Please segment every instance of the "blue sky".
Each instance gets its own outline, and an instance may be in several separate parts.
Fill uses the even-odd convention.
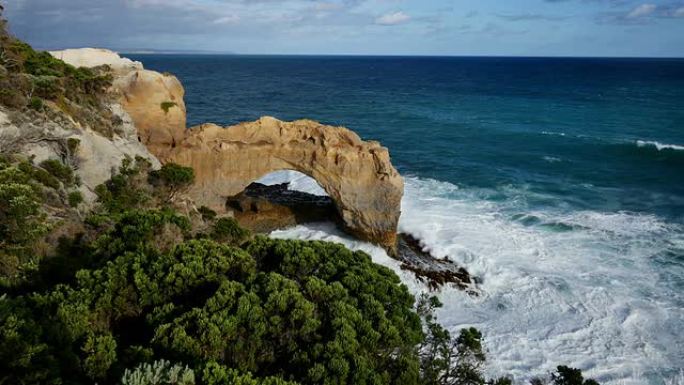
[[[348,0],[0,0],[6,7],[5,15],[14,33],[38,47],[51,48],[93,46],[124,50],[147,48],[163,50],[200,50],[254,54],[341,54],[442,55],[589,56],[655,56],[684,57],[684,0]]]

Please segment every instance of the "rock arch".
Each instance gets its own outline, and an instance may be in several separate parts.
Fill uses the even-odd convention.
[[[404,181],[390,162],[388,150],[375,141],[363,141],[353,132],[345,128],[328,126],[309,120],[283,122],[267,116],[254,122],[243,123],[225,128],[212,124],[205,124],[187,130],[184,137],[176,142],[176,146],[157,154],[163,162],[173,162],[193,167],[196,173],[196,182],[189,194],[200,205],[205,205],[218,210],[225,208],[226,198],[240,193],[251,183],[272,172],[282,170],[294,170],[314,178],[333,200],[347,230],[358,237],[381,245],[393,252],[396,246],[396,233]]]
[[[286,169],[296,170],[312,177],[322,186],[333,200],[347,230],[360,238],[382,245],[393,253],[396,249],[396,233],[403,190],[403,180],[390,162],[388,150],[375,141],[363,141],[353,132],[345,128],[328,126],[309,120],[286,122],[267,117],[256,121],[223,128],[212,124],[186,129],[186,109],[183,101],[184,89],[175,76],[144,69],[141,63],[122,58],[114,52],[100,49],[80,49],[50,52],[71,65],[89,67],[107,64],[115,75],[111,92],[118,96],[119,103],[130,116],[136,126],[139,140],[162,162],[174,162],[193,167],[196,173],[196,183],[190,193],[197,204],[223,210],[226,198],[242,192],[250,183],[271,172]]]

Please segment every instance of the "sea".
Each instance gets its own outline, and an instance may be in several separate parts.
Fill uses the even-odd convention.
[[[444,304],[437,317],[452,333],[471,325],[483,331],[488,358],[485,369],[489,376],[509,375],[520,385],[561,365],[577,367],[603,384],[684,384],[684,59],[526,58],[488,57],[436,57],[128,55],[151,69],[177,74],[185,87],[189,126],[205,122],[229,125],[267,115],[286,120],[305,118],[350,128],[366,140],[378,140],[389,149],[393,163],[406,180],[399,229],[420,239],[424,248],[439,257],[448,256],[482,279],[480,297],[447,287],[436,293]],[[273,237],[330,240],[370,253],[374,260],[395,270],[415,294],[428,289],[378,247],[348,237],[326,222],[275,231]],[[291,181],[290,188],[325,195],[314,180],[291,170],[265,175],[264,183]]]

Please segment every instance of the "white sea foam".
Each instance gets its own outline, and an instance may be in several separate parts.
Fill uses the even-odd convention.
[[[256,181],[257,182],[267,185],[271,185],[285,183],[289,183],[289,189],[292,190],[307,192],[315,195],[326,196],[326,192],[320,187],[315,180],[299,172],[291,170],[283,170],[270,173]]]
[[[662,384],[677,380],[684,358],[684,294],[680,286],[684,280],[684,268],[681,263],[668,266],[666,275],[657,261],[665,254],[684,256],[684,229],[679,225],[667,223],[654,216],[624,213],[530,211],[526,206],[526,192],[505,191],[506,199],[493,201],[484,198],[492,195],[492,191],[461,189],[450,183],[408,177],[399,229],[420,238],[436,256],[449,256],[483,279],[481,297],[474,298],[454,289],[445,289],[439,295],[445,305],[438,314],[440,321],[455,332],[466,326],[476,326],[484,332],[490,359],[487,370],[490,376],[512,374],[520,384],[533,376],[546,374],[559,364],[583,368],[586,374],[606,384]],[[414,293],[426,289],[408,273],[403,271],[381,248],[351,239],[339,233],[329,224],[301,226],[274,232],[275,237],[330,240],[368,252],[376,262],[394,269]],[[316,190],[309,184],[299,183],[294,186],[311,192]]]
[[[655,141],[649,141],[637,140],[636,142],[637,146],[642,147],[654,147],[658,150],[660,151],[665,150],[680,150],[678,151],[684,150],[684,146],[680,145],[672,144],[665,144]]]

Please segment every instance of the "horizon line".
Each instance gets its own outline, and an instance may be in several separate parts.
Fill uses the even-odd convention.
[[[245,53],[223,52],[218,51],[214,52],[192,51],[161,51],[157,52],[141,51],[112,50],[119,54],[126,55],[169,55],[167,56],[180,55],[213,56],[250,56],[254,57],[258,56],[263,57],[273,56],[282,57],[376,57],[381,58],[385,57],[390,58],[394,57],[397,58],[539,58],[546,59],[550,58],[569,59],[657,59],[684,60],[684,56],[621,56],[617,55],[613,56],[607,55],[603,56],[581,55],[574,56],[566,55],[528,55],[486,54],[370,54],[348,53],[322,53],[318,54],[314,53]]]
[[[121,49],[101,47],[64,47],[60,48],[40,48],[37,50],[50,51],[85,48],[99,48],[108,49],[122,55],[166,55],[170,56],[177,55],[216,56],[241,56],[264,57],[270,56],[283,57],[343,57],[412,58],[531,58],[550,59],[554,58],[561,59],[650,59],[673,60],[683,60],[684,56],[641,56],[619,55],[546,55],[536,54],[522,55],[500,54],[379,54],[357,53],[245,53],[226,51],[182,50],[170,50],[142,48],[129,48]]]

